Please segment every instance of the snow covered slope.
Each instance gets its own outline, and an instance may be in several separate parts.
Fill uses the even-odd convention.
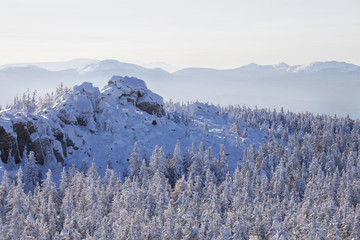
[[[343,62],[329,61],[327,62],[314,62],[309,64],[292,67],[292,71],[295,72],[317,72],[326,71],[345,72],[349,72],[356,71],[360,70],[360,67],[356,65]]]
[[[104,172],[107,165],[111,164],[114,169],[121,173],[125,173],[129,164],[127,160],[130,156],[136,141],[145,156],[150,156],[156,145],[163,148],[165,154],[172,154],[179,138],[183,155],[194,143],[197,150],[199,142],[204,142],[205,147],[212,147],[214,154],[219,152],[220,145],[224,144],[228,158],[230,171],[234,170],[238,162],[242,157],[244,149],[252,144],[259,145],[267,133],[250,127],[245,122],[236,122],[236,131],[234,131],[234,117],[215,106],[197,102],[189,105],[182,105],[170,103],[165,106],[162,97],[149,90],[144,81],[136,78],[113,76],[101,91],[90,83],[86,82],[73,88],[69,91],[61,91],[52,99],[44,100],[34,105],[29,104],[26,110],[16,110],[16,106],[0,112],[0,145],[1,159],[5,167],[17,163],[18,166],[23,164],[24,154],[30,151],[34,151],[37,162],[56,171],[61,171],[60,165],[69,166],[73,164],[81,169],[90,166],[92,159],[96,162],[100,173]],[[247,131],[246,136],[239,135],[246,127]]]

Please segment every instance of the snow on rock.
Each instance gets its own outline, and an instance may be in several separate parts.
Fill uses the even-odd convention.
[[[244,151],[251,144],[259,145],[267,133],[260,130],[248,127],[246,123],[240,122],[239,127],[248,129],[248,137],[244,138],[233,133],[231,129],[234,119],[216,106],[197,102],[189,105],[185,108],[175,107],[166,109],[162,97],[149,90],[144,81],[137,78],[114,76],[101,91],[88,82],[75,86],[69,91],[56,96],[50,108],[33,110],[31,113],[26,111],[6,110],[0,112],[0,147],[1,159],[5,168],[9,159],[14,159],[15,163],[21,163],[25,152],[33,151],[37,162],[46,166],[50,164],[68,166],[74,165],[81,169],[85,169],[90,166],[93,159],[101,175],[109,162],[117,172],[125,173],[129,164],[128,159],[131,154],[135,141],[142,149],[143,154],[149,157],[156,145],[161,146],[166,154],[172,154],[177,141],[180,141],[182,154],[194,144],[196,149],[202,141],[206,147],[211,147],[216,154],[220,151],[220,145],[224,143],[229,165],[230,172],[234,170]]]
[[[37,114],[31,115],[24,111],[2,111],[0,117],[0,155],[2,162],[7,163],[9,157],[14,158],[15,163],[20,163],[23,157],[25,152],[34,151],[38,163],[44,164],[46,159],[55,159],[59,162],[63,162],[67,155],[68,151],[72,152],[80,149],[85,151],[88,156],[90,155],[91,147],[86,147],[86,139],[89,134],[94,134],[97,130],[116,131],[113,123],[117,123],[122,126],[127,126],[123,117],[128,117],[130,112],[136,115],[137,108],[149,114],[154,114],[159,117],[164,116],[163,100],[160,96],[147,89],[145,82],[136,78],[114,76],[109,82],[102,92],[91,83],[85,82],[78,86],[74,86],[72,90],[56,97],[53,108],[40,110]],[[126,116],[122,115],[126,111]]]
[[[144,81],[133,77],[126,77],[118,76],[114,76],[109,80],[108,85],[109,85],[113,84],[119,88],[123,89],[124,93],[129,94],[134,90],[138,89],[139,90],[143,89],[143,90],[147,89],[147,87]]]
[[[37,163],[44,164],[45,158],[50,159],[53,155],[58,161],[63,162],[65,154],[64,155],[65,147],[65,143],[61,144],[62,148],[53,149],[53,145],[54,141],[65,141],[59,137],[63,134],[59,125],[54,123],[44,116],[36,115],[30,115],[15,113],[7,120],[1,119],[0,124],[0,145],[1,159],[5,164],[11,159],[16,163],[20,163],[24,155],[25,151],[33,151],[36,157]]]
[[[90,131],[95,131],[96,125],[95,113],[98,107],[100,99],[100,92],[97,87],[93,87],[91,83],[85,82],[79,86],[75,86],[71,92],[65,94],[56,102],[55,109],[58,113],[59,118],[66,124],[73,124],[83,126],[87,126]]]
[[[103,92],[107,95],[111,92],[116,94],[123,106],[126,102],[130,102],[140,109],[150,114],[155,114],[158,116],[164,115],[164,111],[163,107],[164,103],[162,97],[154,93],[148,89],[144,81],[136,78],[130,77],[113,76],[109,81],[107,86],[104,88]]]

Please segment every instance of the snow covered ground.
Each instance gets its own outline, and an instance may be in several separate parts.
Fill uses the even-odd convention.
[[[30,114],[29,110],[5,110],[1,112],[2,119],[6,119],[6,123],[1,124],[7,133],[17,134],[12,131],[11,123],[33,121],[38,132],[30,135],[35,137],[31,141],[48,139],[51,144],[49,148],[60,153],[66,167],[74,165],[80,169],[89,167],[93,159],[101,175],[109,163],[116,172],[124,173],[129,165],[128,160],[132,152],[135,141],[142,150],[143,156],[149,158],[156,145],[162,147],[166,156],[173,153],[177,140],[180,140],[181,150],[183,155],[194,145],[196,152],[201,141],[207,147],[212,147],[214,155],[218,155],[222,143],[225,147],[230,171],[233,172],[237,164],[241,160],[244,150],[252,144],[259,146],[267,134],[263,131],[253,128],[242,122],[237,122],[240,133],[247,128],[247,137],[233,131],[233,126],[235,122],[234,116],[213,105],[197,102],[187,105],[181,105],[177,103],[169,103],[164,105],[163,98],[147,89],[144,81],[134,78],[113,77],[101,91],[90,83],[85,82],[69,91],[55,96],[53,100],[47,103],[48,108],[41,108],[45,104],[40,102],[32,109]],[[60,177],[61,167],[49,160],[45,160],[45,165],[53,170],[55,179]],[[67,144],[66,149],[62,150],[63,143],[56,136],[60,130]],[[157,113],[144,111],[153,106]],[[35,115],[37,120],[33,120]],[[55,161],[55,157],[51,158]]]

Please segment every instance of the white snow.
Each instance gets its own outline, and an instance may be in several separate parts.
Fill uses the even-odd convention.
[[[126,93],[129,93],[129,90],[132,89],[147,89],[147,87],[144,81],[136,78],[130,78],[119,76],[113,76],[110,80],[109,82],[113,82],[115,86],[119,87],[117,88],[125,89],[127,90]]]
[[[238,161],[242,158],[244,149],[251,144],[259,145],[267,133],[251,128],[245,123],[240,123],[242,128],[248,127],[248,139],[244,139],[231,132],[230,127],[234,120],[229,116],[221,113],[221,109],[213,105],[196,102],[188,106],[189,110],[183,113],[191,120],[186,126],[183,122],[178,122],[165,116],[159,117],[155,115],[151,115],[137,108],[134,103],[121,100],[124,94],[132,94],[130,97],[142,91],[143,96],[137,100],[142,101],[153,101],[162,105],[163,103],[162,97],[150,91],[143,80],[132,78],[113,77],[109,85],[101,91],[90,83],[84,83],[75,87],[70,91],[56,98],[52,109],[42,110],[38,112],[37,118],[40,123],[42,137],[52,139],[54,149],[62,154],[61,144],[51,136],[46,136],[50,129],[60,129],[73,144],[67,148],[68,155],[65,159],[66,167],[74,164],[79,167],[85,164],[90,165],[93,158],[101,175],[110,160],[115,171],[122,172],[129,164],[127,160],[130,156],[135,141],[145,154],[149,157],[156,145],[162,146],[165,154],[172,154],[177,141],[179,138],[182,153],[194,143],[196,148],[202,140],[206,147],[212,147],[215,154],[219,152],[221,144],[227,145],[225,149],[228,157],[230,171],[234,170]],[[2,116],[7,116],[8,118],[0,118],[0,125],[7,127],[7,131],[11,132],[11,121],[25,121],[26,116],[17,116],[15,111],[2,112]],[[181,115],[181,108],[177,107],[165,113],[171,115]],[[38,134],[31,135],[33,140],[39,138]],[[59,176],[60,172],[53,174]]]
[[[312,72],[331,71],[345,72],[349,72],[353,71],[360,70],[360,67],[356,65],[343,62],[331,61],[327,61],[329,62],[314,62],[312,63],[299,66],[294,69],[293,72]]]

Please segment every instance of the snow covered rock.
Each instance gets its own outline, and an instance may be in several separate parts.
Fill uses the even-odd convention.
[[[50,159],[52,157],[61,163],[67,155],[66,152],[66,145],[63,131],[62,131],[60,126],[47,117],[36,115],[24,115],[17,113],[13,115],[6,114],[8,118],[3,118],[3,114],[1,117],[0,126],[0,144],[1,160],[6,164],[11,158],[14,163],[19,163],[26,153],[33,150],[37,163],[43,165],[46,157]]]
[[[220,149],[221,144],[226,145],[226,153],[229,169],[234,170],[247,145],[262,143],[259,139],[264,137],[265,133],[260,130],[250,128],[246,123],[237,121],[238,128],[242,130],[247,129],[248,133],[246,137],[234,134],[231,128],[234,123],[234,117],[213,105],[196,102],[192,104],[184,105],[169,103],[165,107],[162,97],[149,90],[144,81],[137,78],[114,76],[102,90],[87,82],[69,89],[58,90],[56,95],[49,96],[32,108],[22,108],[15,106],[0,112],[0,154],[2,162],[6,163],[7,169],[14,169],[7,166],[23,166],[23,162],[30,151],[34,152],[36,163],[44,165],[44,169],[54,165],[54,175],[59,162],[66,166],[74,165],[83,170],[88,168],[93,159],[100,170],[103,174],[108,162],[116,172],[126,173],[129,164],[128,159],[132,152],[135,141],[142,148],[145,156],[152,152],[156,145],[161,146],[165,154],[172,154],[177,141],[181,142],[183,149],[192,149],[193,144],[197,144],[201,142],[217,153]]]
[[[107,86],[104,88],[103,93],[107,95],[111,94],[116,95],[116,97],[123,106],[126,102],[131,103],[143,111],[153,115],[162,116],[165,114],[163,106],[164,105],[163,98],[149,90],[146,85],[144,81],[136,78],[130,77],[113,76],[109,81]]]
[[[72,91],[63,95],[56,104],[55,108],[58,113],[58,117],[66,124],[73,124],[83,126],[88,126],[89,130],[94,132],[96,127],[96,114],[95,114],[98,109],[100,98],[100,92],[98,88],[93,86],[91,83],[85,82],[79,86],[74,86]]]
[[[69,91],[57,96],[52,104],[52,108],[37,110],[40,111],[31,115],[25,111],[2,111],[0,114],[0,158],[6,164],[10,158],[14,163],[20,163],[27,151],[33,151],[35,155],[37,163],[44,164],[46,159],[55,159],[59,162],[63,162],[68,154],[81,148],[86,152],[86,138],[87,134],[93,134],[110,124],[109,118],[114,126],[124,125],[123,120],[127,115],[121,115],[122,111],[130,111],[135,113],[138,109],[149,114],[161,117],[165,114],[163,101],[162,97],[147,89],[146,83],[138,78],[113,76],[106,87],[101,91],[91,83],[85,82]]]

